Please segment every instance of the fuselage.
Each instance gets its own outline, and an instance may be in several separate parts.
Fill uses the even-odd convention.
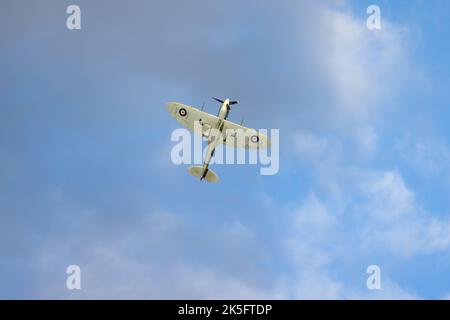
[[[218,115],[219,119],[223,120],[227,119],[230,109],[229,103],[231,102],[227,98],[221,106],[219,110]]]
[[[205,156],[203,167],[203,174],[201,179],[203,179],[206,175],[208,171],[208,167],[211,160],[214,154],[215,149],[219,141],[217,138],[213,138],[215,139],[210,139],[208,142],[208,147]],[[229,114],[230,110],[230,100],[226,99],[221,106],[218,113],[219,122],[216,129],[220,131],[222,133],[224,125],[224,120],[226,120]]]

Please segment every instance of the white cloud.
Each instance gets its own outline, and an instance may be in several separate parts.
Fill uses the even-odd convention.
[[[407,257],[445,249],[450,246],[450,219],[446,217],[436,217],[422,209],[416,200],[413,193],[406,185],[398,172],[389,171],[370,174],[364,178],[359,187],[366,201],[360,210],[355,210],[356,215],[367,215],[362,235],[364,241],[368,244],[384,248],[384,250]]]
[[[421,208],[412,190],[407,187],[400,173],[389,170],[372,169],[365,156],[374,157],[379,155],[378,142],[383,138],[380,134],[379,117],[390,110],[385,110],[386,104],[399,88],[412,73],[407,70],[408,60],[405,39],[406,30],[393,25],[384,19],[382,32],[373,32],[364,27],[364,20],[353,17],[349,12],[324,7],[316,13],[321,16],[315,32],[321,35],[310,50],[316,58],[312,63],[318,63],[319,76],[311,80],[326,83],[323,95],[331,97],[330,104],[316,109],[312,113],[330,127],[318,127],[306,130],[294,136],[291,141],[296,158],[312,166],[317,185],[322,193],[327,195],[326,207],[334,214],[351,216],[360,229],[359,240],[366,245],[406,257],[447,248],[450,243],[450,225],[447,217],[438,217]],[[428,171],[439,171],[450,158],[450,153],[446,144],[412,143],[403,141],[400,145],[412,162]],[[323,211],[317,210],[319,217]]]
[[[264,270],[257,269],[257,262],[265,259],[251,230],[237,220],[229,225],[202,227],[178,215],[167,213],[151,213],[133,222],[115,227],[115,231],[105,234],[100,226],[94,228],[88,239],[75,236],[63,236],[64,240],[57,243],[50,241],[42,248],[37,256],[36,280],[37,286],[32,294],[33,298],[78,298],[145,299],[269,299],[285,297],[273,278],[266,284]],[[82,273],[82,291],[65,290],[65,268],[70,264],[80,265]]]
[[[316,238],[328,233],[333,226],[336,222],[336,217],[328,212],[328,208],[321,203],[314,194],[310,194],[305,200],[302,204],[300,208],[295,212],[294,217],[294,222],[299,231],[304,230],[308,232],[306,234],[314,233]]]
[[[428,177],[441,175],[450,176],[450,149],[446,141],[443,140],[436,137],[424,137],[424,135],[406,135],[397,141],[396,146],[404,162],[406,163],[419,173]]]
[[[330,239],[334,238],[337,220],[336,216],[329,212],[329,208],[317,198],[316,194],[310,194],[301,203],[298,209],[294,210],[292,217],[292,233],[287,235],[286,248],[286,254],[290,256],[295,269],[290,285],[286,288],[292,298],[297,299],[337,299],[341,298],[342,284],[332,279],[329,275],[329,266],[335,257],[334,244],[329,244]]]
[[[383,300],[413,300],[422,299],[420,296],[413,292],[410,292],[402,288],[397,284],[390,279],[386,279],[382,277],[382,286],[380,290],[368,290],[357,292],[350,293],[347,297],[349,299],[365,299],[372,300],[370,299]]]
[[[406,53],[405,30],[391,24],[384,19],[382,32],[374,32],[360,27],[365,23],[347,13],[326,8],[319,12],[320,18],[315,32],[321,35],[310,50],[315,58],[309,62],[321,64],[315,67],[320,73],[310,81],[321,83],[326,90],[317,95],[318,99],[331,97],[327,106],[318,106],[309,113],[322,120],[323,126],[307,126],[292,138],[291,144],[298,161],[311,166],[315,182],[313,186],[317,191],[303,199],[295,211],[293,224],[296,228],[286,245],[298,272],[292,280],[296,297],[335,298],[362,298],[399,299],[420,298],[415,294],[401,288],[388,274],[384,276],[382,291],[368,291],[359,289],[352,284],[340,282],[333,272],[333,267],[341,265],[340,255],[346,255],[349,260],[354,256],[366,257],[370,255],[382,261],[389,259],[390,264],[403,263],[410,257],[449,249],[450,241],[450,222],[447,217],[437,216],[421,208],[414,193],[406,184],[399,172],[372,168],[366,157],[379,156],[378,143],[382,139],[380,122],[381,116],[392,111],[384,109],[397,90],[408,81],[412,73],[407,71],[408,57]],[[383,130],[391,123],[384,121]],[[436,167],[436,161],[426,161],[431,163]]]
[[[341,278],[336,276],[336,272],[341,266],[340,256],[344,254],[365,257],[364,243],[358,236],[357,231],[346,228],[345,221],[337,209],[321,200],[313,193],[302,200],[299,207],[293,214],[292,231],[288,236],[286,251],[291,257],[293,266],[295,271],[289,280],[289,285],[284,287],[290,298],[301,299],[416,299],[420,298],[415,294],[403,289],[387,275],[382,267],[382,290],[369,290],[365,288],[365,269],[358,263],[352,264],[353,275],[347,278],[347,282]],[[351,278],[356,278],[359,282],[354,283]]]
[[[389,223],[400,219],[407,218],[412,215],[413,215],[417,205],[414,202],[414,195],[406,186],[400,174],[396,172],[388,172],[374,173],[362,178],[360,185],[360,189],[363,194],[367,196],[367,210],[370,214],[372,216],[381,222]]]
[[[409,190],[398,172],[388,172],[353,175],[355,187],[345,191],[347,185],[339,185],[343,192],[358,197],[360,202],[347,203],[344,209],[312,192],[302,199],[287,221],[288,228],[282,238],[285,249],[281,256],[283,266],[293,271],[288,273],[259,268],[268,257],[273,257],[273,252],[261,250],[260,239],[249,226],[238,220],[221,226],[213,225],[204,228],[180,215],[168,213],[150,213],[126,224],[116,227],[106,234],[95,227],[87,238],[70,235],[56,243],[50,240],[40,251],[36,272],[38,288],[31,296],[41,298],[106,298],[121,299],[132,298],[265,299],[283,298],[312,299],[400,299],[419,298],[416,294],[404,290],[387,274],[383,273],[381,292],[364,290],[365,270],[356,262],[351,263],[354,276],[340,277],[335,274],[342,265],[342,261],[351,256],[370,256],[370,252],[389,251],[395,254],[390,263],[430,250],[439,250],[448,247],[450,230],[442,220],[429,217],[417,209],[413,193]],[[64,268],[69,264],[78,264],[82,269],[82,292],[69,292],[64,287]],[[346,226],[348,217],[353,214],[359,218],[361,230]],[[354,277],[359,278],[360,284],[351,281]]]
[[[333,149],[334,147],[326,137],[320,137],[316,135],[309,133],[298,133],[293,137],[292,142],[293,148],[296,154],[297,153],[300,160],[309,162],[312,164],[316,164],[328,159],[337,155],[337,150]]]
[[[354,16],[344,5],[341,10],[318,4],[317,10],[312,13],[315,27],[311,30],[304,27],[303,22],[298,23],[303,30],[299,32],[305,37],[312,34],[314,41],[308,44],[309,58],[307,62],[310,66],[300,65],[298,72],[303,74],[311,69],[310,84],[322,89],[316,95],[313,103],[306,114],[308,119],[320,119],[321,126],[317,126],[321,130],[356,143],[356,150],[366,154],[372,154],[377,149],[379,117],[386,111],[387,106],[386,102],[396,94],[398,87],[408,83],[407,79],[412,77],[408,70],[408,60],[405,36],[406,31],[384,19],[382,30],[374,32],[365,27],[365,12],[356,12]],[[310,122],[304,124],[310,127]]]
[[[347,298],[343,294],[344,289],[343,284],[330,278],[327,273],[326,269],[321,269],[315,270],[309,269],[300,272],[293,280],[290,290],[291,298],[296,299],[321,299],[332,300],[343,299]]]

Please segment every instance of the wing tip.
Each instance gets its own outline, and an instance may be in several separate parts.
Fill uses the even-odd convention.
[[[173,115],[176,109],[177,103],[175,102],[168,102],[166,105],[166,109],[169,113]]]

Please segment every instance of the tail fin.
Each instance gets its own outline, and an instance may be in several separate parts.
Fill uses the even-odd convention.
[[[206,175],[204,172],[204,168],[201,166],[193,166],[188,169],[188,170],[191,175],[198,178],[203,179],[203,178],[207,181],[211,183],[215,183],[219,181],[219,178],[216,173],[209,169],[206,169]]]

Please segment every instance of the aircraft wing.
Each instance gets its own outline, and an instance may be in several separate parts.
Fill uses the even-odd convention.
[[[189,130],[194,131],[194,125],[195,121],[200,121],[204,125],[211,127],[216,128],[220,122],[220,119],[216,116],[210,114],[193,107],[176,102],[169,102],[167,105],[167,109],[172,116],[183,125],[189,129]]]
[[[266,148],[271,146],[271,142],[269,138],[265,135],[257,131],[258,130],[248,128],[237,124],[225,119],[224,124],[223,132],[225,139],[224,143],[229,146],[234,147],[247,149],[251,149]]]
[[[270,139],[265,135],[255,130],[239,125],[227,120],[224,120],[223,134],[225,139],[220,142],[229,146],[234,147],[248,149],[266,148],[271,146]],[[212,128],[218,128],[221,121],[218,117],[193,107],[176,102],[169,102],[167,105],[167,109],[172,116],[191,131],[194,131],[194,123],[199,120],[202,125],[202,135],[208,136],[208,130]]]

